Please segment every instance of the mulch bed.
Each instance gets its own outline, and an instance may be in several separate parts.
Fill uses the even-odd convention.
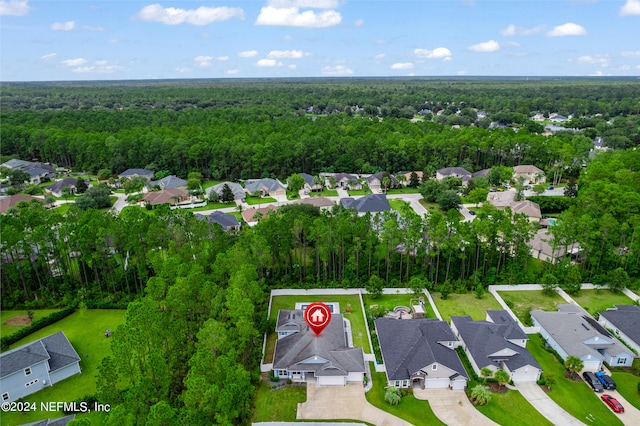
[[[12,326],[27,326],[31,324],[32,322],[27,315],[17,315],[5,321],[3,325]]]
[[[504,393],[508,390],[506,386],[500,386],[499,383],[495,382],[487,382],[487,386],[491,392],[496,393]]]

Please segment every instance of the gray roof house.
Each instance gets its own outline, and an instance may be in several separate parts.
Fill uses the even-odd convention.
[[[156,181],[149,181],[148,186],[159,186],[161,190],[164,189],[182,188],[187,186],[188,182],[184,180],[173,175],[170,175]]]
[[[540,310],[531,310],[531,317],[535,327],[539,327],[541,335],[554,350],[559,354],[561,358],[566,359],[569,355],[578,357],[583,361],[585,370],[595,371],[600,369],[604,361],[611,366],[631,366],[634,356],[631,350],[623,345],[583,309],[576,305],[558,305],[558,312],[548,312]]]
[[[348,343],[346,321],[341,314],[332,314],[331,321],[319,336],[311,331],[304,320],[304,310],[279,310],[276,328],[279,334],[275,349],[273,363],[274,375],[284,379],[301,382],[315,382],[318,386],[345,385],[349,382],[363,382],[365,370],[364,355],[361,348],[350,347]]]
[[[62,331],[61,331],[51,335],[0,354],[0,385],[2,402],[12,402],[52,385],[73,375],[81,372],[79,364],[80,358]]]
[[[219,211],[215,211],[208,215],[204,215],[197,213],[195,215],[197,219],[204,220],[211,224],[216,223],[223,227],[223,231],[236,230],[240,230],[240,224],[237,218],[233,214],[229,214]]]
[[[361,189],[361,184],[359,183],[359,179],[357,175],[350,174],[344,173],[337,173],[333,176],[335,180],[337,187],[341,188],[345,188],[353,190],[357,190]]]
[[[147,181],[149,181],[153,178],[154,174],[154,171],[143,169],[139,169],[135,168],[133,169],[128,169],[118,175],[120,178],[124,177],[130,179],[134,178],[135,177],[143,177],[147,179]]]
[[[504,310],[487,310],[486,321],[475,321],[469,316],[451,316],[451,327],[455,335],[459,338],[476,374],[481,375],[480,370],[486,367],[493,371],[504,370],[514,382],[534,382],[538,380],[542,371],[540,366],[526,348],[528,337],[512,317]]]
[[[299,173],[303,178],[305,182],[304,187],[305,188],[311,191],[316,190],[320,190],[322,189],[322,185],[318,184],[315,183],[315,177],[309,174],[305,173]],[[322,179],[324,183],[324,178],[322,178]]]
[[[536,258],[546,262],[556,263],[561,258],[565,256],[578,256],[581,249],[578,243],[572,243],[568,245],[557,244],[554,251],[553,242],[554,237],[549,229],[542,228],[537,231],[532,240],[527,243],[531,251],[531,255]]]
[[[340,199],[340,204],[347,209],[352,208],[362,215],[368,212],[375,213],[391,210],[389,202],[385,194],[370,194],[356,199],[348,197]]]
[[[253,179],[245,181],[245,191],[250,194],[252,194],[257,191],[261,192],[263,196],[269,196],[273,197],[282,196],[286,196],[286,189],[284,185],[279,181],[274,179],[268,178],[261,179]]]
[[[246,193],[244,189],[240,184],[226,181],[215,185],[206,189],[205,191],[207,196],[207,198],[212,191],[217,193],[220,198],[223,191],[224,185],[227,185],[232,191],[234,195],[234,200],[244,200],[246,197]]]
[[[17,159],[11,159],[4,163],[0,164],[0,167],[5,167],[13,170],[16,169],[23,169],[28,166],[32,164],[31,162],[23,160]]]
[[[539,222],[542,218],[541,210],[538,204],[528,200],[523,200],[521,201],[515,201],[511,202],[509,206],[514,214],[524,214],[528,217],[530,222]]]
[[[63,417],[52,419],[48,419],[30,423],[21,425],[24,426],[66,426],[69,422],[75,418],[75,414],[71,414]]]
[[[387,376],[388,385],[403,388],[417,386],[421,388],[464,389],[468,380],[463,366],[455,350],[459,346],[459,342],[450,328],[447,322],[431,318],[415,319],[408,320],[384,317],[375,319],[375,324]]]
[[[62,189],[66,187],[70,188],[71,194],[75,193],[76,189],[77,179],[73,178],[65,178],[49,186],[45,187],[46,190],[51,192],[53,196],[59,197],[63,197]]]
[[[619,337],[631,347],[640,353],[640,307],[635,305],[616,305],[615,308],[610,308],[603,312],[599,312],[599,317],[598,322],[605,328],[613,331],[615,335]]]
[[[441,169],[436,171],[436,180],[442,180],[447,177],[454,177],[458,178],[471,177],[472,173],[461,167],[449,167]]]

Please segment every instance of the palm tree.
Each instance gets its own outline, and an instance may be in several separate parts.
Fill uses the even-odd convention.
[[[399,389],[394,386],[389,386],[391,387],[388,387],[385,393],[385,401],[391,405],[395,405],[394,406],[399,404],[402,398],[402,396]]]
[[[510,377],[508,373],[506,371],[502,370],[498,370],[494,375],[495,380],[498,382],[501,387],[503,386],[510,381]]]
[[[486,405],[490,401],[491,397],[488,387],[484,385],[478,384],[472,389],[471,394],[471,398],[476,405]]]
[[[493,371],[489,368],[487,367],[483,367],[480,371],[480,373],[483,378],[484,383],[486,384],[488,378],[492,377],[493,375]]]
[[[324,184],[325,182],[323,177],[319,175],[315,175],[313,179],[314,186],[318,186],[320,187],[320,191],[321,193],[324,188]]]
[[[569,355],[565,360],[564,364],[567,369],[571,374],[571,378],[575,378],[577,372],[583,369],[584,365],[583,361],[579,358],[575,356]]]

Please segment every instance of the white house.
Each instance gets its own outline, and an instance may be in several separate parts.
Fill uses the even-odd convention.
[[[615,335],[621,339],[640,354],[640,307],[633,305],[615,305],[617,307],[608,309],[603,312],[599,312],[599,317],[598,322],[605,328],[613,331]]]

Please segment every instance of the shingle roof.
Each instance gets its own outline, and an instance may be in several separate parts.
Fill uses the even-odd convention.
[[[167,189],[178,188],[182,187],[187,186],[187,181],[172,175],[163,178],[157,181],[150,181],[148,185],[155,186],[159,186],[163,189]]]
[[[522,200],[524,201],[513,202],[509,205],[514,213],[524,214],[531,218],[538,218],[538,219],[542,218],[540,206],[538,204],[528,200]]]
[[[17,159],[12,159],[0,165],[0,167],[6,167],[12,169],[21,169],[32,164],[31,162],[23,160]]]
[[[375,325],[389,380],[408,380],[412,374],[431,364],[438,363],[447,367],[466,377],[464,368],[455,350],[444,345],[440,342],[458,341],[445,321],[434,319],[421,319],[403,320],[383,317],[375,319]]]
[[[234,195],[234,199],[238,199],[242,200],[246,197],[246,193],[244,189],[240,184],[226,181],[215,185],[213,187],[207,188],[206,192],[207,196],[213,191],[217,193],[221,198],[224,186],[225,184],[230,188]]]
[[[504,362],[508,369],[512,371],[527,365],[542,369],[527,349],[513,343],[508,340],[529,340],[512,318],[504,311],[488,311],[491,319],[499,322],[481,321],[475,321],[469,316],[451,316],[451,321],[455,326],[479,369],[491,365],[500,368],[500,362]]]
[[[517,174],[544,173],[543,170],[542,170],[537,167],[533,165],[520,165],[518,166],[514,166],[513,168],[515,173]]]
[[[135,169],[128,169],[118,175],[121,177],[126,177],[138,175],[139,176],[145,176],[150,178],[153,177],[154,173],[153,171],[144,169],[139,169],[133,168]]]
[[[603,312],[599,312],[600,315],[605,318],[623,333],[637,344],[640,345],[640,307],[633,305],[616,305],[616,309],[608,309]]]
[[[277,207],[272,205],[268,205],[268,206],[256,209],[257,208],[249,208],[243,211],[242,214],[243,217],[246,222],[255,222],[254,216],[259,213],[265,218],[270,211],[277,211]]]
[[[63,178],[65,179],[60,180],[49,186],[45,187],[48,190],[52,192],[59,192],[63,189],[61,188],[70,187],[75,187],[77,183],[77,179],[73,178]]]
[[[336,205],[331,199],[320,196],[316,197],[311,197],[298,200],[294,201],[293,204],[307,204],[312,205],[318,207],[330,207]]]
[[[311,175],[306,173],[299,173],[303,178],[306,184],[313,188],[314,185],[314,176]]]
[[[471,176],[471,173],[465,169],[461,167],[449,167],[437,170],[437,173],[441,175],[446,176],[457,175],[464,176],[466,175]]]
[[[43,204],[44,200],[37,198],[23,195],[19,194],[14,194],[14,195],[1,199],[0,200],[0,213],[4,213],[11,207],[15,206],[23,201],[30,202],[33,200],[37,200]]]
[[[205,220],[209,223],[216,223],[222,226],[223,230],[227,230],[232,227],[239,227],[240,225],[239,221],[237,220],[236,216],[218,211],[215,211],[208,215],[196,214],[196,218],[203,220]]]
[[[264,178],[257,180],[249,180],[245,182],[245,186],[246,190],[250,193],[261,190],[265,190],[269,193],[275,191],[285,188],[283,184],[278,181],[274,179],[268,178]]]
[[[389,202],[385,194],[370,194],[357,199],[351,198],[344,198],[340,199],[341,205],[346,208],[355,208],[359,213],[388,211],[391,209]]]
[[[56,333],[6,352],[0,355],[0,376],[2,378],[43,361],[48,360],[49,366],[51,372],[55,371],[81,360],[79,356],[62,331]]]
[[[179,199],[188,196],[188,191],[182,189],[176,188],[152,192],[149,192],[144,195],[143,199],[153,205],[171,203],[175,203],[175,196]]]

